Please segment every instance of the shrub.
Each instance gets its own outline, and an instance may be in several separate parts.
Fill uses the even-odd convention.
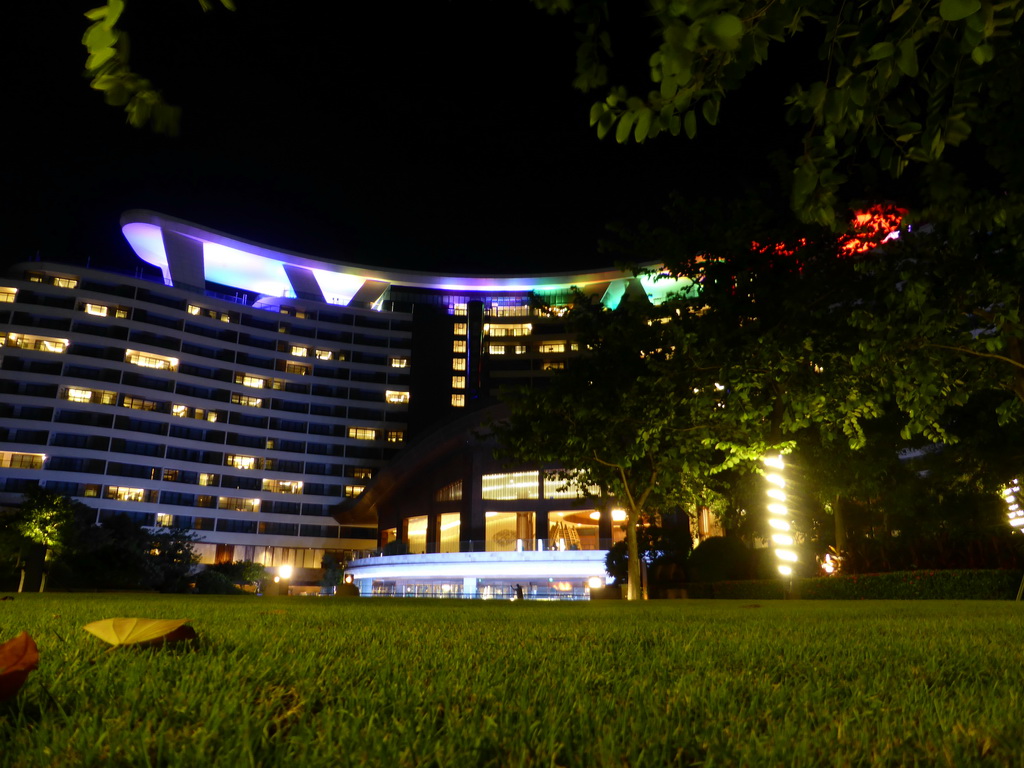
[[[714,582],[749,579],[752,563],[750,550],[744,542],[737,537],[712,537],[707,539],[694,549],[689,558],[688,565],[691,582]]]
[[[794,585],[801,597],[807,599],[981,599],[1001,600],[1014,598],[1021,581],[1022,572],[1013,570],[921,570],[873,574],[839,575],[827,578],[805,579]]]
[[[195,590],[197,594],[217,595],[240,594],[246,594],[244,591],[235,586],[227,576],[217,571],[205,570],[197,574],[195,581]]]

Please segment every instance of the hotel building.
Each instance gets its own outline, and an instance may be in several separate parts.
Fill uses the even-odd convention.
[[[499,595],[519,584],[533,595],[582,594],[587,578],[603,576],[604,552],[617,530],[609,507],[568,497],[548,467],[506,468],[496,464],[479,426],[492,417],[501,385],[537,383],[569,363],[578,351],[559,314],[536,309],[537,300],[559,308],[572,300],[574,286],[613,307],[625,292],[643,291],[654,302],[673,286],[614,271],[532,276],[468,277],[376,268],[324,260],[272,248],[147,211],[130,211],[122,218],[123,232],[140,260],[125,273],[39,261],[16,264],[0,280],[0,505],[17,505],[26,489],[39,484],[94,507],[97,522],[122,513],[147,526],[179,526],[196,532],[202,563],[251,560],[273,567],[292,564],[296,582],[316,583],[324,553],[345,559],[363,594]]]

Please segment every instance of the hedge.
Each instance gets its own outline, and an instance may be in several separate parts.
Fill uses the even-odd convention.
[[[699,583],[687,584],[687,597],[697,599],[750,599],[763,600],[792,598],[837,600],[848,599],[970,599],[1011,600],[1015,598],[1024,572],[1017,570],[923,570],[870,574],[840,575],[793,580],[790,594],[786,594],[786,583],[780,579]]]

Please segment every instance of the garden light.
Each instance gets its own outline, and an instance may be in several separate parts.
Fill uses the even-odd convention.
[[[770,537],[775,547],[775,555],[779,561],[778,570],[782,576],[791,576],[793,571],[789,563],[795,563],[798,559],[796,552],[791,548],[796,541],[790,533],[789,511],[786,505],[787,495],[782,489],[787,485],[783,473],[785,466],[783,456],[776,454],[763,457],[762,462],[767,471],[764,477],[769,486],[766,491],[769,502],[767,506],[769,527],[783,533],[775,533]]]
[[[286,580],[291,578],[293,573],[293,566],[285,564],[279,567],[278,572],[280,578]]]

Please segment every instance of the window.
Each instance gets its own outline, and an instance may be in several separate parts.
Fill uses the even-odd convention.
[[[385,394],[385,401],[390,404],[408,404],[409,402],[410,396],[408,391],[401,391],[387,390]]]
[[[515,355],[521,355],[526,353],[527,349],[525,345],[517,345],[512,348]]]
[[[352,470],[352,476],[357,479],[369,479],[372,477],[373,471],[371,468],[363,467],[354,467]]]
[[[456,316],[466,316],[468,309],[466,302],[457,302],[452,305],[452,314]]]
[[[138,366],[160,370],[165,370],[176,371],[178,367],[179,361],[177,358],[135,351],[128,349],[125,354],[125,361]]]
[[[7,346],[13,346],[21,349],[60,353],[65,353],[69,344],[69,340],[65,339],[56,338],[16,333],[9,333],[7,337]]]
[[[468,323],[454,323],[453,329],[454,335],[459,336],[465,336],[468,332]]]
[[[5,287],[0,287],[0,303],[10,303],[14,302],[17,294],[17,288]]]
[[[45,458],[44,454],[21,453],[7,452],[0,452],[0,467],[5,468],[32,469],[42,469]]]
[[[243,455],[228,454],[225,459],[225,465],[240,469],[249,470],[262,468],[262,460],[256,457]]]
[[[466,389],[466,376],[452,376],[452,389]]]
[[[268,479],[264,478],[262,482],[262,490],[271,492],[291,494],[301,494],[303,487],[303,481]]]
[[[435,501],[458,501],[463,499],[463,482],[461,478],[441,488],[435,493]]]
[[[210,473],[200,473],[198,479],[198,484],[202,486],[216,486],[218,483],[218,475]]]
[[[452,370],[457,371],[467,371],[467,362],[465,358],[453,358],[452,363]]]
[[[309,350],[303,346],[293,345],[290,348],[290,354],[294,356],[300,357],[304,357],[308,356]]]
[[[488,349],[489,354],[496,355],[504,355],[506,351],[506,346],[499,344],[489,344]]]
[[[458,353],[465,354],[467,351],[467,342],[464,340],[455,339],[453,343],[453,353]]]
[[[539,344],[538,349],[539,353],[563,353],[566,351],[565,342],[561,341],[556,341],[554,342],[547,342]]]
[[[187,417],[189,414],[189,410],[188,406],[181,404],[173,404],[171,410],[172,416],[179,417]]]
[[[260,500],[256,499],[252,499],[231,497],[218,497],[218,509],[246,512],[259,512]]]
[[[344,488],[344,496],[347,498],[354,498],[358,496],[365,490],[365,486],[361,485],[346,485]]]
[[[169,528],[173,526],[174,522],[174,515],[163,513],[157,513],[155,519],[155,525],[158,527]]]
[[[305,364],[293,362],[285,362],[285,372],[300,375],[309,375],[311,371],[310,366]]]
[[[527,471],[496,474],[481,475],[482,498],[490,500],[509,500],[538,499],[539,475],[537,471]]]
[[[229,313],[223,312],[219,312],[215,310],[203,308],[192,304],[188,304],[187,309],[188,313],[195,316],[200,316],[207,317],[225,322],[231,322],[231,317]]]
[[[266,385],[266,378],[249,374],[236,374],[235,383],[254,388],[264,388]]]
[[[352,439],[365,440],[377,440],[377,430],[372,428],[362,427],[348,427],[348,437]]]
[[[108,486],[106,489],[105,498],[114,500],[136,502],[141,502],[145,501],[146,491],[142,488],[138,488],[114,486]]]
[[[404,431],[396,430],[388,430],[387,433],[387,442],[396,444],[404,442]]]
[[[108,405],[116,403],[116,393],[111,391],[94,390],[85,388],[71,387],[66,387],[61,394],[63,398],[72,402],[104,404]]]
[[[82,309],[88,314],[102,317],[106,317],[109,313],[109,309],[107,306],[103,305],[89,303],[85,303]]]
[[[321,349],[316,349],[314,354],[317,360],[333,360],[333,353],[331,350]]]
[[[408,367],[409,363],[408,358],[404,357],[390,357],[389,362],[390,366],[394,368],[404,368]]]
[[[587,487],[585,492],[575,487],[566,487],[566,481],[561,479],[557,475],[557,470],[549,470],[544,472],[543,481],[543,494],[546,499],[572,499],[583,498],[588,495],[593,496],[600,496],[600,487],[596,485],[591,485]]]
[[[451,396],[451,405],[454,407],[465,407],[465,395],[460,393],[453,393]]]
[[[232,393],[231,398],[231,402],[235,404],[254,407],[262,407],[263,402],[261,398]]]
[[[520,323],[518,324],[490,324],[487,329],[490,337],[517,337],[529,335],[532,331],[532,324],[528,323]]]
[[[565,363],[562,361],[544,361],[541,366],[541,370],[545,371],[558,370],[563,370],[565,367]]]
[[[180,475],[180,471],[176,469],[164,469],[162,474],[162,478],[164,481],[175,482],[179,480]]]
[[[142,398],[125,395],[121,405],[127,408],[140,410],[153,411],[159,410],[160,404],[154,401],[150,401]]]

